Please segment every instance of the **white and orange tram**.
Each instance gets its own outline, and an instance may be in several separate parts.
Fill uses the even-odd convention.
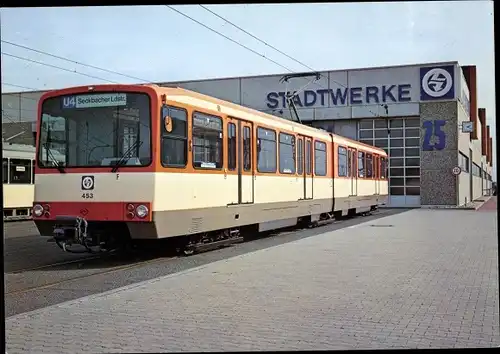
[[[36,165],[35,196],[32,216],[42,236],[53,236],[60,247],[67,251],[76,252],[78,247],[85,251],[109,251],[129,241],[149,239],[175,238],[177,247],[188,255],[201,245],[229,243],[241,238],[243,230],[266,231],[304,223],[313,225],[339,215],[365,213],[386,202],[388,196],[387,155],[384,150],[242,106],[183,89],[144,85],[100,85],[77,87],[48,92],[41,97],[39,104]],[[61,153],[56,156],[50,153],[54,149]]]

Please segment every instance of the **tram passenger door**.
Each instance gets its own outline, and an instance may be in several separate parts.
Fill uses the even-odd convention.
[[[357,174],[358,176],[357,169],[357,154],[356,150],[351,148],[350,150],[349,148],[349,154],[350,176],[350,182],[351,188],[350,195],[352,196],[356,196],[357,194]]]
[[[229,177],[235,181],[236,185],[232,185],[233,195],[230,204],[246,204],[254,202],[254,184],[253,167],[252,144],[252,124],[248,122],[232,118],[227,118],[227,146],[228,166],[227,166]]]
[[[305,137],[299,135],[297,138],[297,142],[296,146],[297,150],[296,154],[297,158],[297,176],[299,182],[299,186],[301,190],[299,200],[306,199],[306,185],[305,162],[305,152],[304,141]]]
[[[254,177],[253,173],[252,138],[252,123],[240,120],[238,121],[239,129],[238,152],[238,166],[239,188],[239,202],[244,204],[246,203],[254,203]]]
[[[373,173],[375,181],[375,194],[378,195],[380,194],[380,160],[379,156],[375,155],[374,154],[373,164],[374,162]]]
[[[304,138],[305,144],[304,148],[305,154],[305,166],[304,170],[305,172],[304,176],[305,184],[305,199],[313,199],[313,165],[312,161],[313,157],[312,150],[312,139],[306,137]]]

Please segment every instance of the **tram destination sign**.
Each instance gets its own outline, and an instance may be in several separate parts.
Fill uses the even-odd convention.
[[[63,98],[62,105],[64,109],[85,108],[101,107],[118,106],[122,106],[127,104],[127,93],[107,93],[105,94],[99,94],[77,95],[67,96]]]

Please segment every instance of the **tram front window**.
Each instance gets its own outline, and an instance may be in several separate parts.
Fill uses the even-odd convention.
[[[60,166],[67,167],[92,167],[113,166],[123,157],[130,158],[124,163],[129,166],[145,166],[150,164],[152,160],[151,151],[151,124],[150,99],[148,95],[143,93],[93,93],[49,98],[43,102],[42,107],[38,161],[40,167],[53,167],[56,163]]]

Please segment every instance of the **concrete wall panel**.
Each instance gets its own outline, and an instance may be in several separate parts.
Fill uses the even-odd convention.
[[[429,132],[427,126],[429,123],[431,127],[430,131],[432,136],[430,140],[430,145],[436,145],[433,149],[429,151],[421,150],[421,205],[456,205],[457,197],[456,190],[456,177],[450,172],[457,164],[458,157],[457,148],[457,101],[450,102],[437,102],[421,103],[420,110],[421,114],[420,118],[421,126],[421,147],[425,145],[427,136]],[[436,126],[435,122],[440,120],[445,122],[443,129],[445,140],[444,146],[439,146],[439,140],[432,128]]]

